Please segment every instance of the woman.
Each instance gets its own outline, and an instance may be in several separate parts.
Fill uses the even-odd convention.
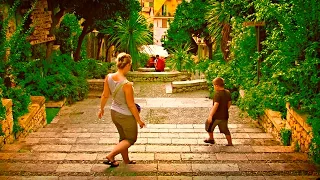
[[[145,124],[141,119],[138,111],[134,101],[133,83],[128,82],[125,76],[131,69],[132,59],[130,55],[125,53],[120,53],[117,57],[117,72],[112,74],[108,74],[105,80],[104,85],[104,89],[101,98],[101,105],[100,110],[98,116],[101,119],[104,114],[104,108],[110,94],[112,94],[113,99],[111,107],[111,114],[112,120],[116,127],[120,136],[119,142],[114,148],[106,157],[106,160],[102,163],[115,167],[119,166],[119,163],[114,159],[117,154],[121,153],[123,160],[125,164],[135,164],[135,161],[130,161],[128,155],[128,148],[136,142],[137,138],[138,131],[137,126],[137,122],[142,129],[145,125]]]

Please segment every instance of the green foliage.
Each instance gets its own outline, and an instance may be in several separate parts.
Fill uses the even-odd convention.
[[[86,79],[104,79],[106,75],[113,65],[115,65],[115,63],[104,62],[100,60],[89,59],[85,59],[78,63],[81,63],[79,64],[86,73],[85,74]]]
[[[291,142],[291,131],[290,129],[282,128],[280,131],[280,135],[282,144],[286,146],[290,146]]]
[[[320,19],[315,17],[320,17],[320,7],[317,0],[311,0],[306,2],[302,0],[280,1],[275,2],[269,1],[245,1],[234,0],[230,1],[224,1],[225,5],[220,8],[211,9],[214,13],[219,15],[212,19],[208,19],[215,30],[213,34],[219,35],[219,23],[225,17],[230,16],[230,24],[232,27],[231,37],[232,36],[230,55],[232,61],[224,66],[213,62],[215,68],[224,69],[234,81],[232,84],[236,87],[245,90],[245,97],[238,100],[238,104],[241,109],[247,111],[249,115],[255,118],[259,117],[266,108],[279,111],[284,115],[286,111],[285,106],[285,102],[290,102],[291,106],[301,112],[309,114],[308,122],[312,127],[314,135],[310,149],[310,154],[316,163],[320,163],[320,155],[319,151],[320,143],[320,70]],[[256,32],[254,27],[244,27],[242,23],[247,21],[264,21],[266,25],[263,27],[266,32],[266,36],[262,43],[262,53],[256,53]],[[257,84],[257,62],[259,57],[263,59],[261,66],[261,78],[259,84]],[[220,76],[216,69],[211,68],[209,76]]]
[[[301,148],[298,142],[298,141],[295,142],[294,151],[296,152],[300,152]]]
[[[208,1],[198,0],[191,0],[190,2],[184,1],[178,5],[174,18],[174,20],[170,23],[170,27],[167,32],[167,39],[164,43],[164,47],[169,50],[173,51],[174,49],[179,48],[180,45],[189,43],[191,46],[190,51],[196,54],[197,50],[197,46],[196,42],[192,39],[193,36],[206,39],[206,43],[211,43],[211,37],[210,37],[207,25],[208,25],[205,18],[206,13],[209,9],[208,10],[209,5]]]
[[[13,127],[13,131],[15,134],[21,130],[19,125],[18,118],[28,112],[28,107],[31,102],[30,98],[30,94],[24,90],[16,80],[22,75],[21,72],[25,69],[24,64],[28,61],[31,56],[31,45],[26,39],[31,33],[32,29],[26,30],[24,28],[25,23],[31,12],[32,8],[25,13],[21,22],[17,24],[17,26],[15,30],[11,36],[7,36],[7,32],[9,31],[9,22],[13,20],[14,16],[19,5],[20,1],[16,0],[18,1],[14,1],[12,6],[9,10],[8,15],[1,24],[0,45],[0,85],[2,92],[3,98],[12,99],[13,103],[12,110],[13,108],[13,120],[14,122]]]
[[[60,110],[60,108],[47,108],[45,109],[46,113],[46,116],[47,124],[50,124],[54,118],[58,113]]]
[[[228,63],[227,63],[221,58],[220,60],[216,60],[211,63],[206,71],[204,72],[206,76],[207,81],[211,83],[216,77],[220,77],[224,79],[225,83],[225,88],[229,90],[231,93],[232,100],[235,101],[237,100],[239,94],[238,91],[238,87],[236,86],[236,82],[234,76],[233,78],[233,74],[232,69]],[[213,97],[214,89],[211,85],[210,87],[209,85],[210,97]],[[219,57],[222,54],[218,54]]]
[[[191,49],[191,48],[190,44],[186,44],[184,45],[180,45],[175,48],[175,50],[171,51],[169,51],[171,55],[167,58],[166,63],[170,68],[170,69],[174,69],[180,71],[195,72],[195,63],[193,58],[192,58],[190,53],[187,52]]]
[[[107,34],[111,35],[111,39],[110,42],[118,47],[120,51],[123,51],[130,54],[132,56],[132,60],[133,68],[134,69],[138,68],[139,50],[138,48],[143,45],[146,45],[151,44],[152,40],[149,29],[147,25],[147,21],[146,20],[142,15],[137,12],[134,11],[130,13],[129,19],[126,19],[122,17],[117,20],[114,24],[114,29],[110,28],[105,30]]]
[[[79,23],[79,19],[73,14],[65,14],[61,22],[60,26],[57,30],[56,35],[56,43],[60,45],[60,49],[63,55],[64,54],[70,54],[75,51],[78,43],[78,39],[82,31],[82,30]],[[85,51],[84,47],[81,51]],[[84,46],[85,43],[84,42],[82,46]]]
[[[0,86],[0,121],[6,119],[6,110],[1,101],[1,100],[3,97],[2,91],[2,87]],[[1,80],[2,80],[0,77],[0,84],[2,83]],[[1,127],[0,129],[1,131]]]
[[[27,72],[24,79],[22,79],[20,83],[24,86],[31,95],[41,95],[45,96],[47,100],[52,100],[57,101],[66,98],[70,104],[75,101],[81,100],[86,97],[88,90],[88,85],[86,81],[86,71],[83,70],[82,64],[73,61],[69,54],[56,54],[53,55],[51,64],[45,60],[41,60],[33,61],[27,64]]]
[[[2,124],[0,122],[0,136],[1,136],[5,135],[2,129]]]
[[[5,87],[3,83],[3,80],[0,76],[0,121],[6,119],[6,110],[1,101],[1,100],[3,97],[3,90]],[[2,130],[0,127],[0,131]]]
[[[150,58],[148,54],[144,53],[139,53],[139,56],[137,60],[138,66],[139,67],[144,67],[147,63],[147,62],[149,59]]]
[[[5,88],[4,91],[4,97],[8,99],[12,99],[13,103],[12,109],[13,115],[13,123],[14,121],[13,128],[13,133],[15,134],[20,131],[21,131],[21,128],[18,121],[18,118],[29,112],[28,107],[31,103],[30,94],[28,94],[26,90],[18,86],[17,87]]]

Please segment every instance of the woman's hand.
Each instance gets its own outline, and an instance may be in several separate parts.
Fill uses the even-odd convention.
[[[145,127],[145,123],[141,120],[139,121],[138,122],[138,123],[140,127],[141,128]]]
[[[104,114],[104,109],[100,109],[98,114],[98,118],[101,119]]]

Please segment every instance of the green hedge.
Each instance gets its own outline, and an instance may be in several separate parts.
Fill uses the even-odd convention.
[[[215,76],[220,76],[225,79],[227,88],[232,89],[241,89],[245,90],[245,98],[239,98],[238,103],[239,107],[247,112],[251,117],[256,118],[263,114],[265,109],[270,109],[281,112],[284,117],[286,113],[285,103],[289,102],[293,108],[300,112],[309,114],[308,123],[313,129],[313,138],[309,153],[316,163],[320,163],[320,51],[320,17],[320,11],[319,0],[312,0],[308,1],[300,0],[279,1],[259,0],[247,1],[234,0],[230,1],[224,1],[223,12],[229,14],[231,18],[223,23],[229,23],[232,27],[231,35],[232,39],[229,43],[230,47],[230,58],[232,60],[227,63],[223,61],[217,50],[206,74],[210,82]],[[245,27],[243,23],[249,21],[261,21],[265,22],[265,26],[261,27],[265,32],[266,37],[262,42],[262,51],[257,54],[256,30],[254,26]],[[257,64],[259,56],[262,60],[261,65],[261,77],[258,85],[257,70]]]

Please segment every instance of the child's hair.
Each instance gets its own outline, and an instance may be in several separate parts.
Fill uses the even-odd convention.
[[[217,85],[221,87],[224,87],[224,79],[220,77],[218,77],[214,79],[213,82],[214,85]]]
[[[123,69],[126,65],[131,63],[132,61],[132,59],[130,55],[123,52],[124,53],[119,53],[116,60],[117,68],[119,69]]]

